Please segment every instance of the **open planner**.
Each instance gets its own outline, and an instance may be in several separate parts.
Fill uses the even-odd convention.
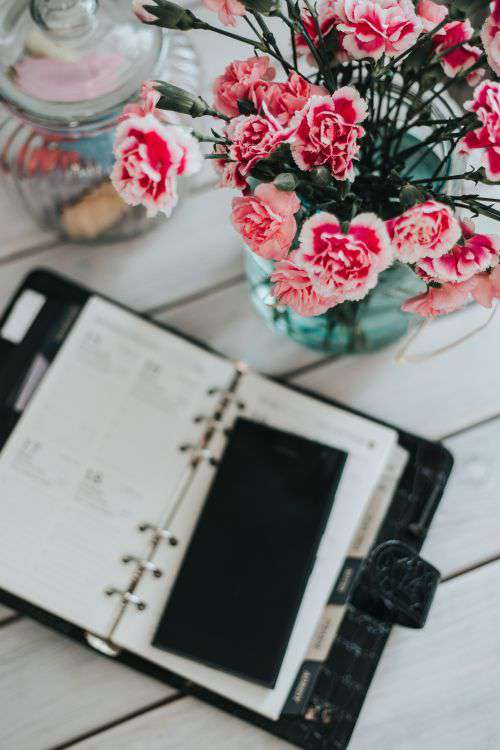
[[[0,323],[0,599],[80,640],[110,658],[118,659],[205,699],[305,748],[342,748],[347,745],[390,629],[394,623],[422,627],[440,575],[418,553],[451,470],[451,457],[441,446],[410,436],[342,407],[262,376],[75,284],[46,271],[35,271],[23,282]]]

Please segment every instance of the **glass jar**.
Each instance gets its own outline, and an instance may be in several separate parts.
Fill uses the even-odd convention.
[[[135,100],[144,80],[159,78],[194,91],[199,86],[199,68],[195,54],[185,35],[141,24],[132,13],[130,0],[9,0],[0,7],[0,98],[5,106],[0,116],[0,171],[15,199],[21,200],[42,227],[57,232],[66,239],[78,241],[112,241],[137,235],[156,224],[146,217],[145,208],[127,206],[116,193],[109,179],[113,164],[113,141],[118,118],[125,104]]]
[[[400,309],[405,300],[425,290],[425,284],[405,265],[397,262],[380,274],[377,286],[360,302],[346,302],[336,306],[319,316],[303,317],[289,308],[278,304],[272,295],[272,286],[270,278],[274,266],[273,262],[262,258],[245,247],[245,265],[251,300],[258,313],[275,332],[288,337],[303,346],[335,355],[373,351],[392,343],[406,334],[411,316]],[[405,175],[418,179],[431,176],[446,154],[444,144],[439,144],[412,168]],[[404,137],[398,145],[402,150],[425,140],[430,134],[428,127],[420,127]],[[444,119],[457,112],[457,105],[448,97],[445,104],[434,105],[431,110],[435,119]],[[462,174],[467,167],[464,158],[454,155],[447,165],[445,174]],[[442,191],[462,192],[462,185],[453,181],[442,183]],[[405,112],[403,107],[400,116],[404,117]]]

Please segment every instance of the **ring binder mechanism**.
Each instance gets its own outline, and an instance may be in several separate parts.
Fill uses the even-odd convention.
[[[146,604],[140,597],[133,593],[128,590],[124,590],[112,587],[105,590],[106,595],[111,596],[118,595],[122,597],[122,602],[126,604],[131,603],[135,605],[137,609],[141,611],[146,608]]]
[[[218,466],[218,460],[208,446],[214,435],[220,431],[224,434],[228,434],[227,426],[223,426],[223,417],[227,408],[232,404],[239,410],[243,410],[246,404],[237,397],[236,390],[241,377],[247,368],[243,363],[236,363],[234,376],[229,387],[210,387],[206,394],[210,396],[218,396],[219,400],[212,415],[201,414],[194,417],[193,421],[197,424],[204,424],[205,428],[200,437],[198,443],[187,443],[179,446],[179,450],[190,455],[185,477],[174,501],[172,510],[164,526],[146,522],[139,525],[138,530],[142,532],[152,532],[147,552],[144,556],[127,554],[122,557],[123,564],[136,563],[136,568],[126,589],[110,586],[103,592],[109,597],[117,596],[122,600],[106,637],[102,638],[90,632],[84,634],[89,645],[109,656],[118,656],[122,650],[113,643],[113,636],[127,608],[131,605],[139,612],[147,608],[147,603],[135,592],[144,573],[152,573],[155,578],[161,577],[162,571],[154,562],[153,558],[160,544],[165,541],[171,546],[178,545],[178,539],[169,528],[190,486],[197,468],[203,460],[214,466]]]
[[[177,539],[170,530],[148,523],[144,523],[139,526],[139,531],[144,532],[151,529],[158,538],[167,540],[171,546],[175,546],[179,543]]]
[[[135,555],[127,555],[122,558],[123,563],[127,564],[130,562],[136,562],[141,569],[150,571],[155,577],[159,578],[162,574],[162,570],[156,566],[153,562]]]
[[[212,465],[216,466],[218,462],[216,458],[208,448],[201,447],[197,445],[191,444],[184,444],[179,446],[179,450],[183,452],[191,452],[192,460],[201,459],[205,459]]]

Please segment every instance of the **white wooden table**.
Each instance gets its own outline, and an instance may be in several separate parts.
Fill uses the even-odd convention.
[[[184,201],[170,221],[143,238],[121,244],[99,247],[66,245],[37,229],[0,190],[0,308],[28,270],[41,265],[57,270],[205,341],[228,356],[240,357],[261,371],[280,375],[431,438],[443,438],[456,457],[457,466],[422,554],[442,571],[443,578],[426,628],[422,631],[394,630],[352,739],[351,750],[498,750],[500,746],[500,476],[500,316],[484,331],[461,346],[421,365],[397,365],[394,347],[372,355],[331,361],[272,334],[252,310],[246,294],[239,240],[229,224],[229,193],[210,189],[210,172],[203,172],[192,195]],[[180,696],[173,689],[98,655],[5,608],[0,608],[0,750],[40,750],[72,747],[87,750],[282,750],[291,746],[194,699]],[[433,324],[427,335],[426,347],[445,342],[485,320],[485,311],[473,308]],[[207,81],[242,51],[223,39],[214,45],[206,35],[193,36],[204,60]]]

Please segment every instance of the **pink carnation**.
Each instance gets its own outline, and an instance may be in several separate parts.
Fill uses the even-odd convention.
[[[439,315],[452,313],[465,305],[471,292],[475,285],[475,280],[470,280],[462,283],[447,283],[438,288],[429,287],[426,292],[409,299],[402,305],[401,309],[405,312],[412,313],[416,313],[424,317],[434,317]]]
[[[383,222],[376,215],[367,213],[358,215],[351,223],[347,231],[343,233],[339,220],[333,215],[326,212],[319,212],[304,222],[299,239],[300,246],[296,257],[301,266],[309,273],[316,292],[323,297],[336,297],[337,301],[360,300],[377,284],[379,273],[388,267],[393,259],[389,238]]]
[[[413,263],[425,257],[436,258],[451,250],[461,236],[460,225],[449,206],[430,200],[424,203],[413,206],[401,215],[386,222],[387,228],[395,255],[401,261]]]
[[[275,69],[270,63],[269,57],[262,56],[254,57],[244,60],[236,60],[226,67],[223,74],[215,79],[213,89],[215,106],[218,111],[230,117],[237,117],[240,113],[238,106],[238,101],[253,101],[253,88],[260,83],[265,83],[273,80],[276,73]]]
[[[417,7],[417,14],[421,21],[423,26],[423,31],[427,33],[436,28],[449,14],[448,8],[446,6],[438,4],[432,0],[419,0]]]
[[[426,279],[441,283],[448,282],[460,282],[468,280],[477,274],[497,265],[500,253],[500,237],[477,234],[466,239],[463,245],[456,244],[452,251],[437,258],[426,258],[418,262],[419,273]]]
[[[204,6],[208,9],[218,14],[218,17],[222,24],[226,26],[236,26],[236,18],[245,14],[246,10],[244,5],[238,0],[202,0]]]
[[[493,300],[500,299],[500,266],[496,266],[490,273],[481,273],[475,276],[473,280],[475,282],[472,291],[472,295],[478,304],[486,308],[492,308]]]
[[[294,215],[300,207],[300,202],[295,193],[281,191],[271,184],[262,184],[257,187],[254,194],[243,197],[234,198],[232,202],[232,221],[234,226],[240,233],[249,247],[257,254],[267,259],[281,259],[286,257],[291,245],[297,229],[297,225]]]
[[[490,6],[491,13],[485,22],[481,33],[481,37],[487,56],[490,67],[497,75],[500,75],[500,0],[494,0]]]
[[[441,57],[440,62],[445,73],[448,77],[452,78],[466,71],[478,61],[482,54],[482,50],[478,47],[466,43],[475,34],[469,19],[462,21],[454,21],[447,24],[436,33],[432,40],[435,53]],[[485,70],[476,70],[467,76],[467,80],[470,85],[477,85]],[[447,52],[445,51],[456,46],[461,45]]]
[[[500,181],[500,82],[485,80],[474,91],[473,100],[464,105],[466,109],[475,112],[482,126],[466,134],[461,140],[459,146],[462,153],[470,153],[478,149],[483,151],[482,162],[489,180],[494,181]]]
[[[331,5],[336,21],[336,30],[340,32],[343,49],[355,59],[371,58],[380,59],[384,54],[393,57],[411,48],[415,43],[422,31],[422,22],[416,14],[412,0],[334,0]]]
[[[264,106],[283,126],[288,126],[293,116],[305,106],[309,98],[313,95],[328,95],[327,90],[322,87],[312,84],[292,70],[286,82],[280,83],[257,83],[252,92],[252,99],[258,111],[264,110]]]
[[[331,96],[312,96],[302,110],[296,115],[291,124],[295,129],[295,136],[291,148],[293,157],[300,169],[309,170],[317,166],[326,165],[337,180],[352,180],[354,176],[353,160],[357,158],[359,150],[358,139],[364,135],[364,130],[359,124],[367,117],[367,105],[354,87],[345,87],[338,90]]]
[[[292,130],[283,128],[277,120],[270,115],[265,117],[259,115],[239,116],[232,120],[227,129],[228,137],[232,142],[229,148],[229,156],[236,164],[237,180],[246,180],[254,166],[260,161],[268,157],[283,143],[288,141],[291,136]]]
[[[144,205],[149,216],[155,216],[160,210],[169,216],[177,201],[177,176],[181,174],[191,174],[201,168],[202,160],[197,141],[188,133],[175,126],[168,126],[162,123],[152,113],[141,116],[130,115],[118,125],[114,149],[116,160],[111,177],[113,184],[125,202],[131,205]]]
[[[327,299],[320,296],[314,288],[310,275],[296,260],[296,254],[292,254],[289,258],[277,263],[270,279],[274,283],[273,290],[273,295],[278,302],[289,307],[300,315],[307,317],[323,314],[328,309],[338,303],[334,298]]]

